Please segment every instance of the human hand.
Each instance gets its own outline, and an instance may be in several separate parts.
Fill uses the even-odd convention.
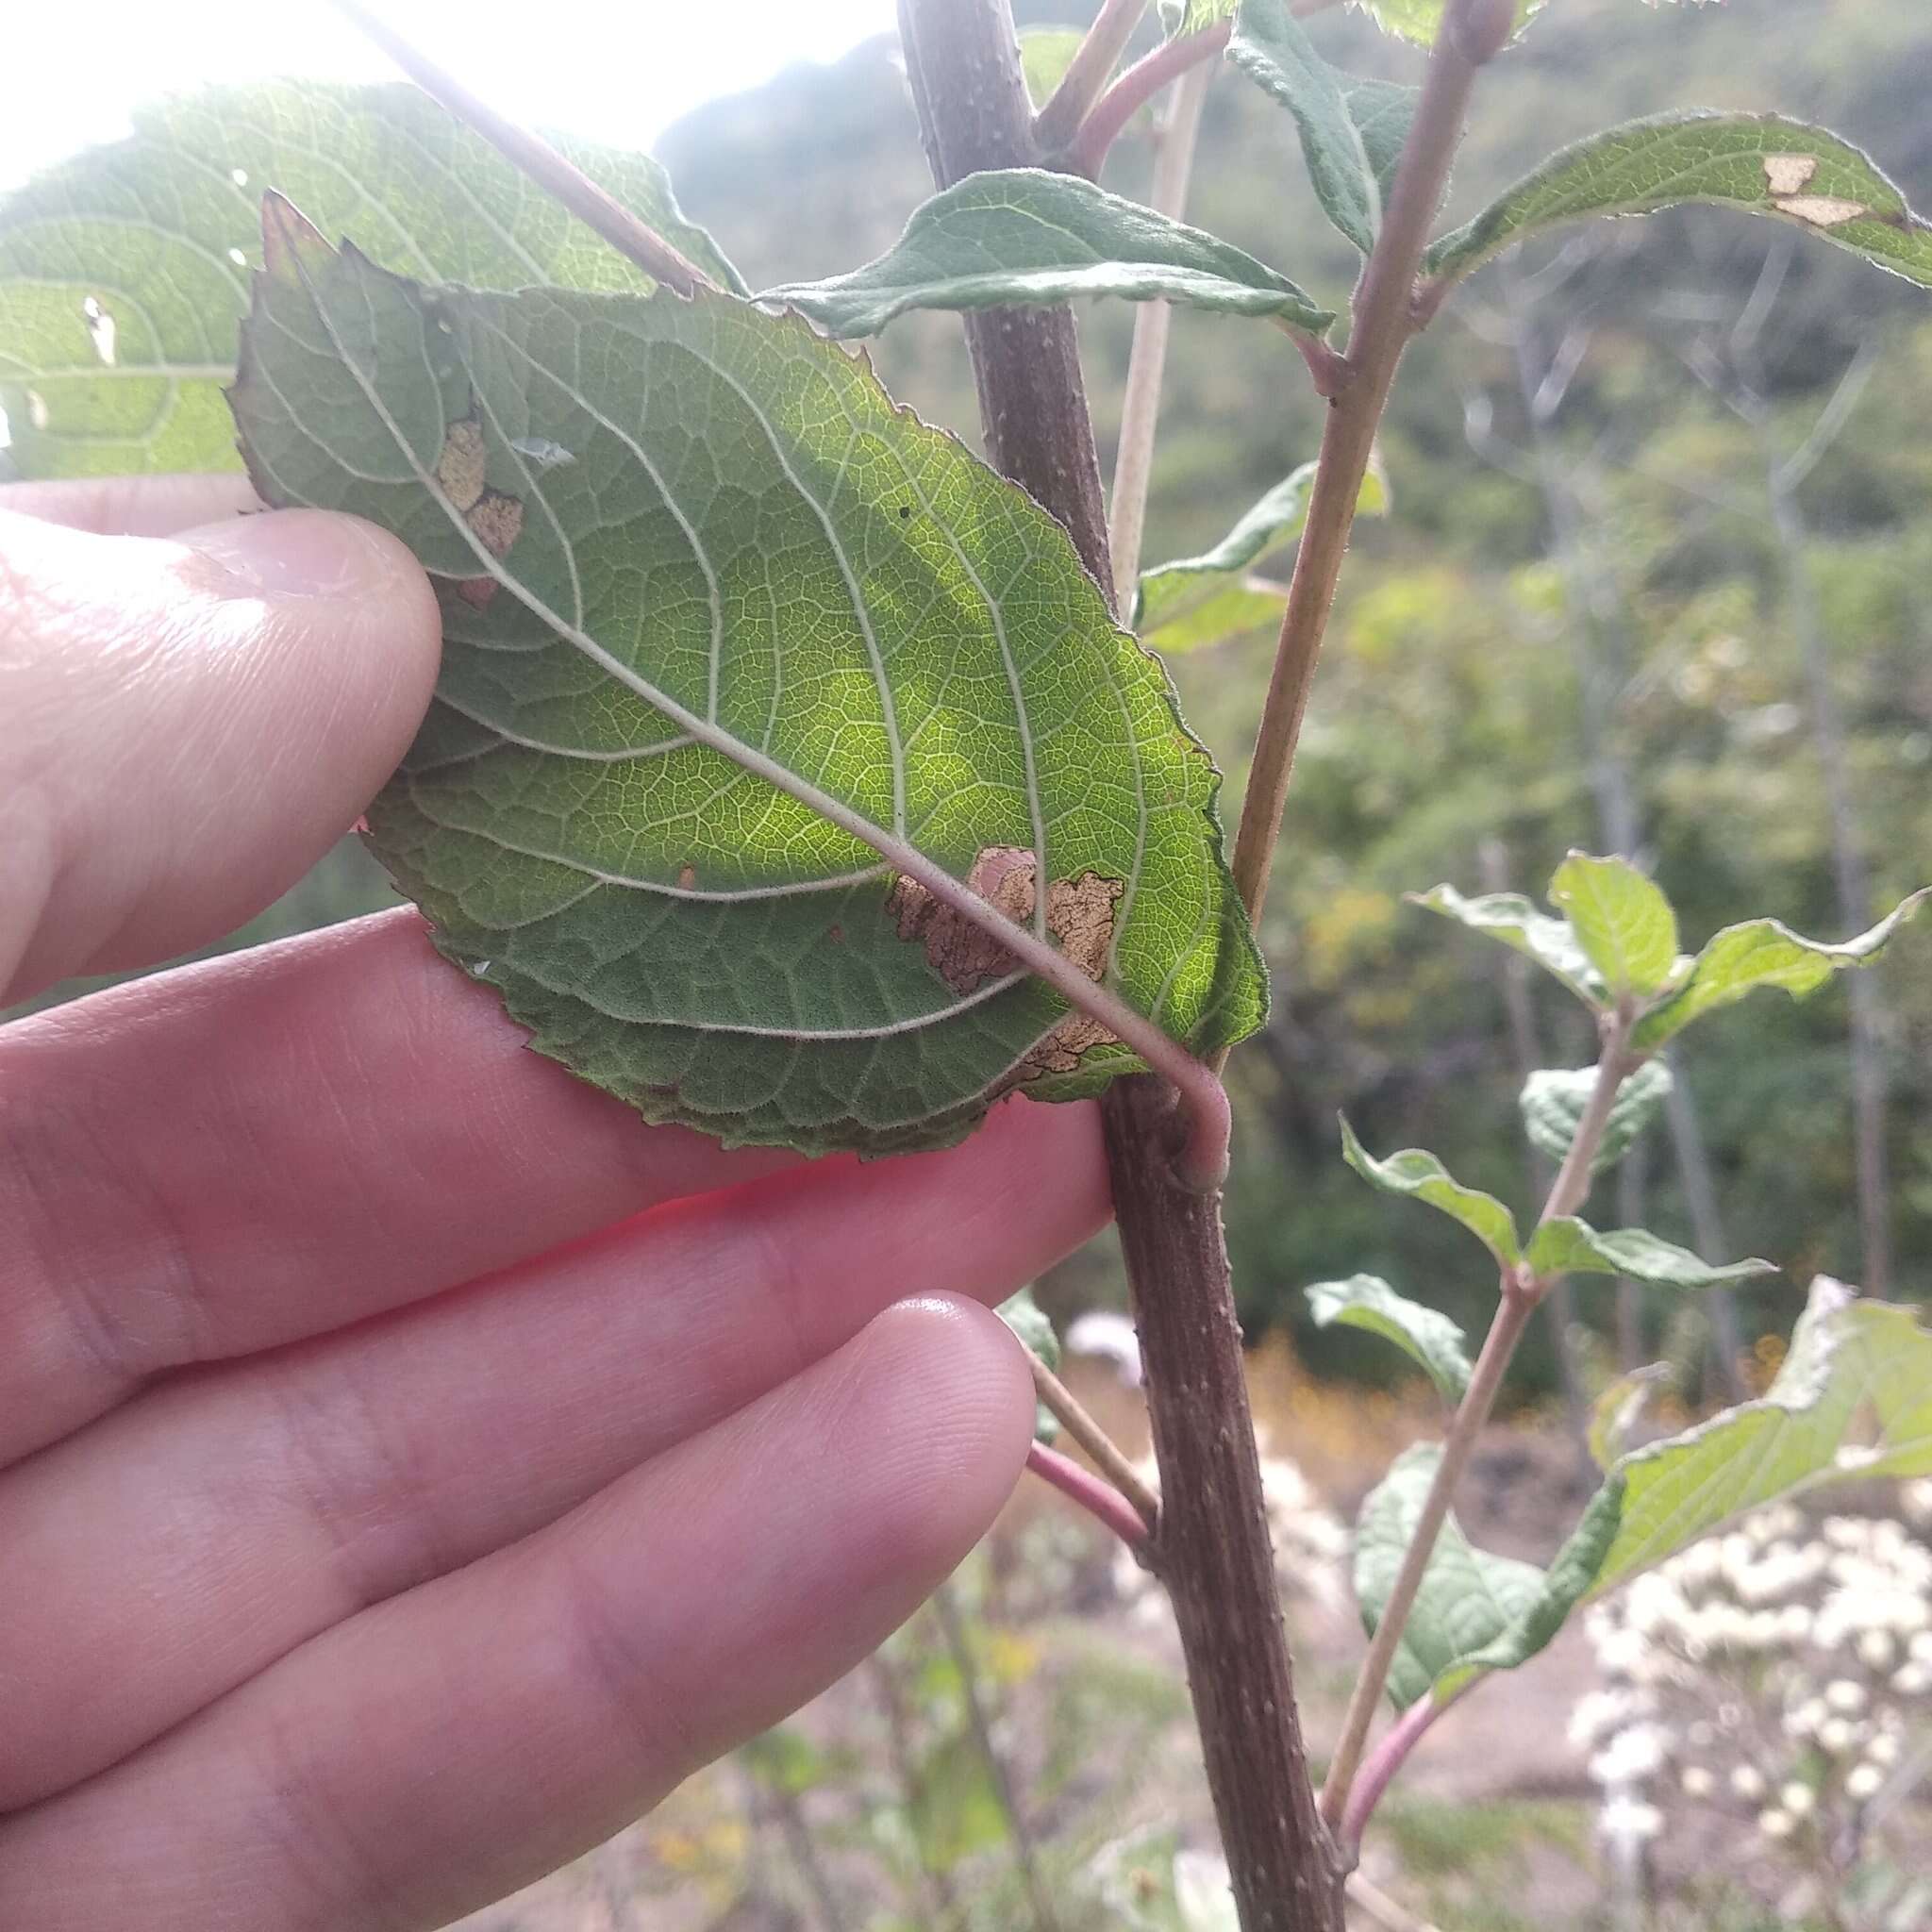
[[[0,1030],[0,1925],[26,1932],[428,1927],[501,1894],[611,1833],[701,1764],[814,1694],[905,1619],[984,1529],[1023,1463],[1033,1400],[1020,1351],[985,1308],[1094,1229],[1107,1210],[1094,1110],[1008,1103],[962,1148],[867,1165],[719,1148],[682,1128],[655,1128],[528,1050],[494,998],[436,958],[409,908],[133,983]],[[427,703],[439,648],[435,600],[405,550],[366,525],[303,511],[246,517],[241,483],[191,478],[0,491],[0,997],[17,999],[64,974],[131,968],[213,941],[291,884],[349,823],[395,762]]]

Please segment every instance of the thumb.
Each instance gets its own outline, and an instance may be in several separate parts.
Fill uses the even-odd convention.
[[[302,509],[237,517],[164,540],[90,534],[0,509],[0,796],[7,800],[8,833],[0,842],[0,1000],[19,998],[67,974],[131,969],[207,942],[249,917],[298,878],[348,826],[398,761],[427,706],[436,673],[441,625],[429,581],[401,542],[355,518]]]

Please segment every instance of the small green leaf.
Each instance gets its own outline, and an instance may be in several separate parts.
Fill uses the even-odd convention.
[[[1447,0],[1356,0],[1385,31],[1424,46],[1433,43],[1441,25]],[[1547,0],[1518,0],[1517,12],[1518,31],[1545,4]]]
[[[1316,198],[1337,229],[1367,255],[1379,232],[1387,190],[1414,109],[1417,91],[1384,82],[1359,82],[1335,71],[1321,57],[1283,0],[1242,0],[1228,49],[1229,58],[1293,115]]]
[[[1666,982],[1678,959],[1675,914],[1659,888],[1633,866],[1619,858],[1594,858],[1574,850],[1552,876],[1549,900],[1568,917],[1573,932],[1612,995],[1648,996]]]
[[[1516,1667],[1548,1644],[1590,1583],[1615,1527],[1614,1513],[1594,1505],[1549,1571],[1472,1546],[1453,1515],[1443,1523],[1397,1649],[1388,1683],[1389,1695],[1399,1711],[1431,1694],[1444,1701],[1482,1672]],[[1357,1525],[1353,1580],[1366,1628],[1373,1635],[1393,1588],[1441,1457],[1441,1445],[1424,1443],[1403,1454],[1364,1503]]]
[[[456,961],[497,988],[538,1048],[645,1112],[732,1141],[876,1151],[958,1140],[1005,1091],[1069,1099],[1139,1062],[998,944],[880,860],[881,845],[909,844],[1070,955],[1151,1021],[1202,1048],[1259,1020],[1264,987],[1212,814],[1214,769],[1181,725],[1160,666],[1115,625],[1059,524],[950,439],[894,408],[867,366],[791,319],[729,297],[429,291],[329,248],[282,211],[274,273],[260,275],[233,408],[266,499],[359,512],[404,538],[440,583],[446,642],[435,704],[401,771],[368,810],[369,837]]]
[[[1424,893],[1408,895],[1412,902],[1499,941],[1537,961],[1586,1003],[1600,1009],[1607,994],[1602,978],[1591,962],[1567,921],[1541,912],[1523,894],[1503,891],[1468,898],[1446,883]]]
[[[1345,1159],[1359,1174],[1386,1191],[1418,1198],[1454,1219],[1480,1238],[1503,1268],[1511,1268],[1521,1259],[1521,1246],[1511,1210],[1491,1194],[1457,1184],[1435,1156],[1422,1149],[1405,1149],[1380,1161],[1366,1153],[1345,1117],[1341,1122]]]
[[[1428,1374],[1449,1404],[1459,1402],[1472,1374],[1462,1329],[1444,1313],[1399,1295],[1383,1278],[1360,1273],[1349,1278],[1312,1285],[1306,1291],[1313,1320],[1319,1327],[1340,1323],[1380,1335],[1408,1354]]]
[[[1131,625],[1142,641],[1169,653],[1215,643],[1264,623],[1279,621],[1287,588],[1245,575],[1250,566],[1298,537],[1305,525],[1316,465],[1311,462],[1300,465],[1256,502],[1209,552],[1162,564],[1141,575]],[[1386,514],[1390,499],[1385,475],[1377,463],[1365,475],[1357,498],[1357,514]]]
[[[238,465],[233,424],[220,391],[233,375],[237,328],[248,302],[248,265],[259,259],[259,205],[265,189],[280,190],[328,233],[344,233],[382,264],[426,280],[507,289],[540,283],[587,289],[647,291],[649,279],[414,86],[269,82],[217,88],[137,111],[130,139],[79,155],[0,199],[0,405],[8,411],[19,474],[35,476],[230,469]],[[682,217],[663,171],[652,158],[562,139],[558,144],[594,181],[729,288],[743,286],[708,234]],[[113,330],[90,326],[89,301]]]
[[[1884,920],[1852,940],[1835,944],[1803,938],[1774,919],[1759,919],[1726,927],[1715,935],[1639,1023],[1631,1042],[1639,1051],[1651,1052],[1706,1012],[1730,1003],[1761,987],[1776,988],[1799,999],[1813,991],[1840,968],[1867,966],[1932,893],[1932,888],[1923,888],[1903,900]]]
[[[1169,39],[1177,39],[1199,32],[1232,17],[1236,12],[1239,0],[1159,0],[1158,12],[1164,31]]]
[[[1598,1078],[1594,1066],[1570,1070],[1545,1069],[1531,1073],[1524,1086],[1519,1102],[1528,1138],[1535,1148],[1559,1167],[1569,1151]],[[1660,1058],[1644,1061],[1621,1083],[1591,1169],[1595,1174],[1615,1165],[1649,1124],[1671,1092],[1674,1078],[1668,1063]]]
[[[1912,1308],[1858,1299],[1845,1285],[1821,1275],[1815,1281],[1781,1369],[1767,1393],[1678,1435],[1639,1448],[1622,1458],[1592,1508],[1611,1511],[1616,1532],[1598,1563],[1589,1590],[1598,1595],[1757,1507],[1835,1480],[1932,1475],[1932,1335]]]
[[[998,1306],[997,1313],[1031,1355],[1038,1358],[1050,1372],[1058,1370],[1061,1357],[1060,1342],[1050,1318],[1039,1307],[1030,1284]],[[1036,1403],[1035,1440],[1050,1445],[1060,1433],[1059,1421],[1043,1403]]]
[[[1036,110],[1044,105],[1058,86],[1085,38],[1084,30],[1075,26],[1041,25],[1021,29],[1019,40],[1023,73],[1029,98]]]
[[[1597,215],[1641,214],[1689,202],[1723,205],[1790,223],[1862,256],[1894,274],[1932,287],[1932,229],[1910,210],[1898,188],[1862,152],[1830,132],[1777,115],[1689,111],[1635,121],[1599,133],[1556,153],[1462,227],[1434,242],[1424,259],[1424,274],[1442,282],[1457,280],[1520,240]]]
[[[1540,1278],[1576,1273],[1612,1274],[1660,1289],[1692,1291],[1776,1272],[1775,1264],[1755,1257],[1728,1264],[1707,1264],[1693,1254],[1640,1228],[1598,1231],[1574,1217],[1562,1217],[1542,1224],[1533,1232],[1525,1259]]]
[[[848,274],[814,283],[781,286],[758,295],[760,303],[793,307],[838,338],[875,335],[895,316],[915,309],[972,310],[989,308],[1051,306],[1082,296],[1165,300],[1208,310],[1269,318],[1292,334],[1318,339],[1334,320],[1292,283],[1234,245],[1068,175],[1018,168],[973,175],[920,206],[891,251]]]

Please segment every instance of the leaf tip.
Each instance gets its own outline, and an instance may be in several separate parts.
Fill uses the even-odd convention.
[[[281,192],[270,188],[261,198],[262,273],[284,281],[296,279],[302,263],[319,261],[334,253],[323,234]]]

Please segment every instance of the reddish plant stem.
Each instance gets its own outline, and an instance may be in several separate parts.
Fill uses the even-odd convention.
[[[1128,1545],[1137,1547],[1148,1541],[1149,1525],[1121,1492],[1078,1463],[1036,1441],[1028,1448],[1026,1467],[1089,1513]]]
[[[1202,62],[1216,58],[1228,43],[1232,23],[1224,21],[1195,34],[1166,42],[1125,70],[1098,100],[1066,148],[1065,164],[1069,171],[1096,179],[1111,145],[1136,113],[1172,81]]]
[[[1158,1524],[1159,1497],[1097,1420],[1045,1364],[1029,1351],[1028,1357],[1038,1398],[1093,1461],[1100,1473],[1136,1509],[1149,1532]]]
[[[1353,374],[1329,407],[1306,525],[1299,546],[1235,846],[1232,869],[1251,915],[1259,922],[1307,700],[1375,438],[1399,360],[1411,333],[1410,295],[1460,134],[1479,62],[1471,57],[1459,24],[1487,6],[1489,0],[1452,0],[1430,57],[1418,106],[1381,227],[1357,290],[1347,358]]]
[[[1428,1694],[1412,1704],[1366,1757],[1341,1824],[1340,1836],[1344,1847],[1358,1847],[1365,1826],[1398,1769],[1432,1724],[1459,1697],[1460,1693],[1441,1701]]]
[[[666,240],[584,175],[541,138],[508,119],[411,45],[381,17],[357,0],[334,0],[339,9],[415,83],[491,143],[614,248],[661,282],[687,296],[716,284]]]
[[[1058,87],[1035,118],[1032,130],[1034,142],[1042,155],[1052,155],[1066,145],[1086,118],[1115,67],[1146,8],[1147,0],[1105,0]]]
[[[1314,1808],[1277,1592],[1217,1195],[1185,1191],[1171,1174],[1175,1118],[1171,1095],[1158,1079],[1137,1076],[1116,1080],[1101,1103],[1117,1216],[1142,1341],[1162,1502],[1155,1560],[1174,1600],[1213,1801],[1243,1932],[1342,1932],[1341,1869]],[[1072,316],[1065,309],[985,312],[965,322],[991,458],[1063,523],[1095,581],[1110,591],[1105,513]],[[943,189],[974,170],[1038,164],[1008,0],[899,0],[908,75],[936,183]]]

